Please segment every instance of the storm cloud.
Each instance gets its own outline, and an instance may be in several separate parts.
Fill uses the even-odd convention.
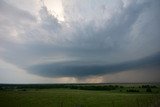
[[[160,29],[159,31],[160,25],[160,1],[158,0],[106,0],[54,0],[41,0],[32,0],[24,1],[23,5],[20,0],[11,1],[13,0],[0,0],[0,60],[4,63],[0,66],[1,74],[7,77],[5,73],[7,70],[1,68],[10,64],[32,76],[39,76],[42,78],[60,78],[64,77],[73,78],[89,78],[92,76],[102,76],[109,75],[131,70],[137,70],[157,67],[159,72],[160,58]]]
[[[77,78],[81,77],[85,77],[98,75],[100,76],[106,74],[110,74],[122,71],[132,70],[145,68],[149,68],[158,67],[160,64],[160,53],[157,53],[157,54],[138,60],[128,62],[120,63],[121,64],[106,65],[90,64],[82,62],[74,62],[76,61],[70,62],[54,63],[42,64],[33,66],[29,68],[30,73],[31,73],[42,76],[53,77],[77,77]]]

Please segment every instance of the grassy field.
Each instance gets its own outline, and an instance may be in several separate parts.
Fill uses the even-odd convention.
[[[0,91],[0,107],[159,107],[160,94],[158,93],[159,88],[153,89],[151,93],[149,93],[145,92],[145,89],[140,88],[140,92],[129,92],[125,91],[129,88],[118,89],[109,91],[107,91],[83,90],[67,89],[62,88],[64,89],[58,88],[60,89],[36,89],[16,90],[6,90]],[[137,85],[137,89],[139,89],[138,87]]]

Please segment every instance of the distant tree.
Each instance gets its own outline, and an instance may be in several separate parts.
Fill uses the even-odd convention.
[[[128,89],[130,90],[127,90],[127,92],[139,92],[139,90],[132,89]]]
[[[21,89],[21,91],[28,91],[25,89]]]
[[[120,86],[120,88],[124,88],[124,86]]]
[[[152,92],[151,88],[149,87],[147,87],[146,92]]]

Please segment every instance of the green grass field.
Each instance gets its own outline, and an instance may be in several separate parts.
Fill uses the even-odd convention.
[[[121,93],[119,90],[109,91],[93,91],[83,90],[63,89],[39,89],[37,90],[33,89],[29,89],[25,91],[20,90],[0,91],[0,107],[159,107],[160,94],[152,93],[147,93],[143,92],[137,93],[128,93],[122,89]]]

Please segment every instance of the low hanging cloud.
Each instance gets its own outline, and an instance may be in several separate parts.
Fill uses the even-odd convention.
[[[33,66],[29,68],[28,68],[30,72],[31,73],[42,76],[51,77],[76,77],[78,78],[92,76],[101,76],[107,74],[112,74],[118,72],[130,70],[140,69],[145,68],[149,68],[158,67],[160,64],[160,53],[156,53],[158,54],[151,56],[138,60],[122,63],[118,64],[108,65],[102,65],[86,63],[78,62],[72,61],[74,62],[70,62],[52,63],[42,64]]]
[[[101,76],[109,74],[118,73],[129,70],[131,70],[156,67],[160,65],[160,42],[160,29],[160,12],[159,14],[160,4],[159,0],[113,0],[62,0],[58,3],[63,6],[57,7],[57,11],[53,12],[50,9],[44,1],[37,0],[33,2],[33,0],[25,1],[24,6],[19,6],[18,2],[9,0],[1,0],[0,3],[0,60],[12,64],[21,69],[25,70],[27,73],[45,77],[57,78],[64,77],[80,78],[94,76]],[[61,15],[57,17],[55,12],[58,12],[58,7],[60,12],[56,14]],[[30,7],[29,3],[32,3],[31,8]]]

